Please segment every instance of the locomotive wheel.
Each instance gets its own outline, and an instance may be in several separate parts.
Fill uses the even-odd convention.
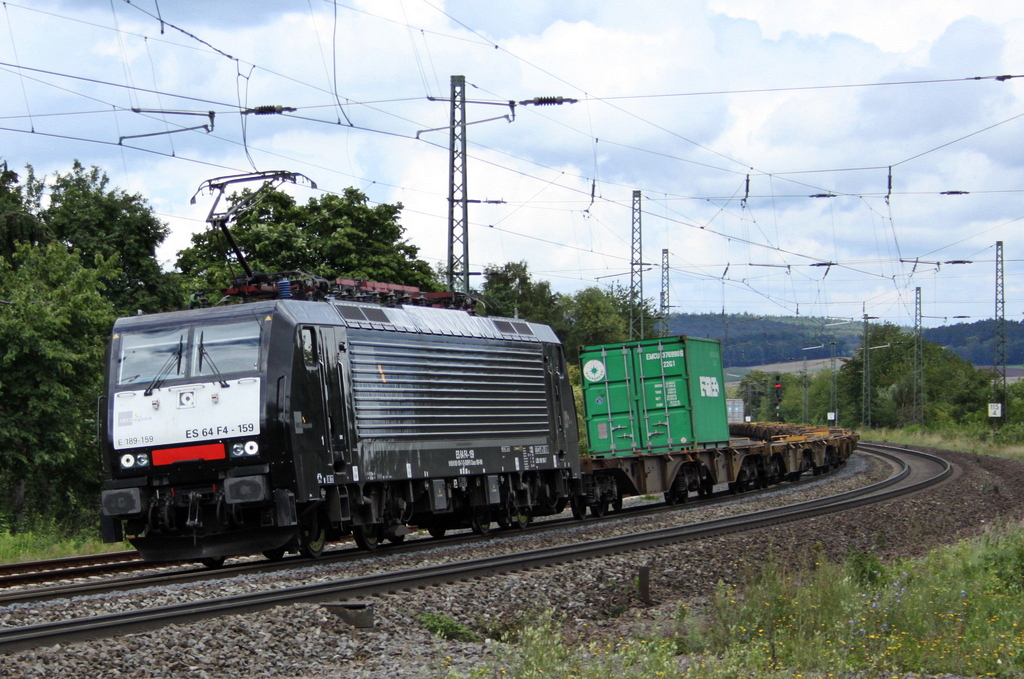
[[[446,533],[446,527],[442,525],[432,525],[427,528],[428,533],[434,538],[439,539],[444,537]]]
[[[406,535],[398,535],[394,536],[390,536],[386,539],[390,542],[397,545],[403,543],[405,539]]]
[[[572,499],[570,503],[573,518],[577,520],[584,520],[586,517],[586,506],[582,497],[577,496]]]
[[[602,517],[606,514],[608,506],[607,502],[603,500],[590,504],[590,512],[592,516],[598,518]]]
[[[322,555],[326,542],[326,529],[320,526],[314,513],[309,520],[300,528],[299,537],[299,551],[301,555],[310,558],[317,558]]]
[[[484,509],[480,511],[475,511],[471,513],[470,522],[471,529],[474,534],[483,535],[488,535],[491,531],[491,517],[489,509]]]
[[[286,548],[284,547],[268,550],[264,550],[262,553],[268,560],[273,561],[279,561],[283,559],[286,552]]]
[[[226,557],[220,556],[222,557],[208,557],[201,559],[201,564],[209,569],[214,570],[218,569],[223,567],[225,562]]]
[[[358,547],[364,550],[371,551],[376,550],[379,546],[383,537],[384,528],[382,524],[371,524],[367,525],[358,525],[353,528],[353,536]]]
[[[621,497],[616,497],[611,503],[611,507],[613,511],[618,512],[622,510],[623,505],[623,501]]]

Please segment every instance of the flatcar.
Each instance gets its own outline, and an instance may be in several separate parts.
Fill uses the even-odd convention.
[[[116,321],[108,348],[105,391],[100,406],[100,444],[107,484],[101,498],[104,536],[109,542],[126,538],[149,560],[199,560],[216,567],[228,556],[260,552],[277,559],[290,550],[317,557],[327,541],[351,532],[360,547],[373,549],[384,540],[400,542],[414,524],[437,536],[456,526],[487,533],[493,523],[524,526],[533,516],[562,512],[579,487],[580,461],[574,405],[561,344],[550,327],[520,320],[482,317],[459,311],[412,305],[386,307],[352,302],[273,300],[123,318]]]
[[[686,501],[691,492],[704,497],[724,483],[733,494],[787,480],[797,481],[805,471],[817,474],[842,464],[852,451],[857,437],[848,431],[773,424],[728,424],[721,345],[718,339],[682,336],[664,337],[584,347],[580,352],[583,412],[590,453],[581,461],[584,499],[578,503],[600,516],[610,507],[619,507],[624,496],[662,494],[669,505]]]

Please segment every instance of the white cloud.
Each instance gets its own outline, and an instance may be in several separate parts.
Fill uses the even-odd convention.
[[[0,150],[13,169],[31,162],[41,174],[68,170],[73,159],[101,166],[123,189],[142,192],[173,227],[160,259],[170,262],[204,220],[210,201],[187,202],[204,178],[252,170],[246,149],[258,168],[302,171],[330,192],[354,185],[375,201],[403,202],[406,233],[428,260],[446,258],[448,160],[446,131],[416,133],[448,124],[449,104],[426,101],[427,94],[447,98],[451,74],[466,75],[469,99],[501,102],[548,94],[577,97],[580,104],[543,108],[517,107],[515,122],[493,121],[469,127],[469,197],[506,200],[506,204],[470,206],[472,268],[520,260],[565,293],[628,270],[632,190],[644,195],[644,260],[660,264],[662,247],[672,251],[672,293],[680,310],[709,310],[856,315],[865,301],[888,320],[906,323],[914,286],[927,279],[925,299],[938,316],[953,316],[957,307],[992,309],[991,246],[1004,239],[1009,253],[1024,246],[1016,218],[1024,214],[1019,120],[1024,82],[987,80],[862,88],[825,86],[1015,74],[1024,52],[1024,21],[1010,2],[876,2],[709,0],[705,3],[546,2],[482,3],[459,0],[363,0],[353,8],[323,3],[232,2],[161,5],[165,31],[138,6],[38,0],[8,7],[0,18],[1,44]],[[125,112],[130,106],[216,112],[215,130],[138,138],[117,146],[117,138],[203,124],[206,118]],[[960,259],[980,252],[968,286],[964,267],[914,272],[898,258]],[[291,116],[247,116],[245,145],[238,107],[276,104],[301,109]],[[473,103],[467,109],[470,122],[506,114],[509,108]],[[661,271],[655,266],[645,277],[645,293],[657,298]],[[1018,268],[1009,264],[1007,290],[1024,288]],[[336,66],[339,95],[353,128],[340,111],[331,89]],[[809,267],[814,260],[841,262],[834,268]],[[808,198],[828,191],[849,195],[828,199]],[[971,191],[966,197],[937,195],[946,190]],[[894,184],[887,203],[889,165]]]

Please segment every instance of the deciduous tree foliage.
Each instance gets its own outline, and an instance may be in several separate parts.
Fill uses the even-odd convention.
[[[486,307],[486,314],[494,316],[517,317],[540,323],[556,324],[555,307],[556,295],[551,291],[550,284],[546,281],[534,281],[525,261],[507,263],[502,266],[488,266],[485,270],[485,277],[481,297]]]
[[[0,340],[0,483],[6,492],[0,497],[0,516],[18,518],[27,505],[69,517],[98,492],[100,472],[94,445],[96,402],[100,393],[102,355],[115,313],[113,306],[104,296],[104,280],[114,278],[117,272],[110,261],[97,256],[92,267],[84,267],[79,257],[58,242],[41,245],[18,243],[10,257],[0,257]]]
[[[574,363],[578,360],[580,346],[620,342],[628,339],[628,319],[622,317],[616,298],[606,291],[596,287],[590,287],[571,295],[560,295],[556,304],[556,313],[558,317],[557,329],[562,339],[568,360]]]
[[[118,188],[110,188],[108,176],[96,166],[86,169],[76,160],[70,172],[57,175],[51,183],[48,205],[42,206],[43,182],[35,179],[30,170],[26,185],[28,207],[44,225],[49,235],[76,251],[89,266],[97,256],[112,260],[119,270],[117,278],[111,282],[105,293],[120,314],[146,313],[181,308],[184,302],[181,286],[176,276],[162,271],[155,255],[156,249],[168,235],[168,227],[155,216],[146,200],[140,194],[130,194]]]
[[[265,272],[301,271],[332,279],[340,276],[417,286],[425,290],[436,290],[434,275],[427,263],[417,259],[418,248],[403,240],[404,229],[399,222],[400,204],[382,204],[370,207],[366,195],[350,187],[341,195],[328,194],[299,205],[290,195],[278,191],[269,192],[259,203],[242,214],[230,227],[231,233],[252,269]],[[227,257],[228,247],[219,231],[210,230],[193,235],[191,247],[178,253],[177,267],[187,276],[202,279],[210,288],[226,288],[243,269]]]
[[[17,243],[37,243],[49,238],[41,221],[25,209],[24,189],[18,185],[18,174],[8,169],[6,162],[0,162],[0,257],[9,258],[13,255]]]

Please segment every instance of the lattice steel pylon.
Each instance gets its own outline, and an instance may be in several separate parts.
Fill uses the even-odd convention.
[[[669,249],[662,249],[662,265],[660,306],[659,311],[661,322],[662,336],[668,336],[670,332],[669,321],[668,315],[670,306],[669,291]]]
[[[642,310],[643,297],[642,264],[641,190],[633,190],[632,213],[631,263],[630,274],[630,329],[629,336],[630,340],[644,339],[644,322]]]
[[[861,418],[862,424],[869,429],[871,425],[871,377],[869,340],[869,319],[865,308],[863,314],[863,332],[861,348],[863,372],[862,373],[862,409]]]
[[[994,383],[996,400],[1001,406],[1001,416],[996,420],[1003,423],[1007,422],[1007,416],[1006,347],[1005,300],[1003,246],[1003,241],[997,241],[996,248],[995,319],[994,368],[997,374]]]
[[[911,420],[913,424],[924,425],[924,382],[923,359],[922,314],[922,306],[921,287],[916,287],[915,293],[914,351],[912,383],[913,387]]]
[[[469,248],[468,225],[468,201],[466,171],[466,107],[465,76],[453,75],[451,79],[451,115],[449,161],[449,192],[447,281],[449,291],[469,294]]]
[[[834,336],[830,342],[830,370],[831,374],[830,393],[830,408],[829,412],[833,415],[830,421],[833,426],[839,426],[837,377],[836,366],[836,349],[837,343]]]

